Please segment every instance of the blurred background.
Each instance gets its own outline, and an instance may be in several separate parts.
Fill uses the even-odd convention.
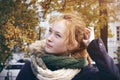
[[[94,38],[96,38],[101,37],[104,43],[109,55],[113,58],[115,63],[118,67],[120,70],[120,0],[0,0],[0,80],[15,80],[16,77],[20,70],[23,66],[26,60],[30,60],[29,57],[29,52],[27,49],[31,43],[32,43],[37,40],[40,40],[45,38],[45,33],[49,24],[48,23],[49,17],[53,15],[57,15],[68,12],[73,12],[71,11],[77,12],[81,15],[83,15],[83,18],[86,23],[86,25],[93,28],[94,34]]]

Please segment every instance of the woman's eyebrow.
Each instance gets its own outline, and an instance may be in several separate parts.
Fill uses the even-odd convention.
[[[59,32],[60,31],[55,31],[57,34],[63,35],[65,35]]]
[[[58,34],[62,37],[64,37],[65,34],[58,31],[55,31],[56,34]]]
[[[48,29],[51,30],[55,31],[55,33],[57,33],[61,35],[65,35],[60,32],[61,31],[55,30],[51,27]]]
[[[52,30],[51,26],[50,28],[49,26],[49,30]]]

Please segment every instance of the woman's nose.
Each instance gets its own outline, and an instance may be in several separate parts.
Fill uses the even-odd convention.
[[[47,39],[50,43],[53,39],[53,35],[52,34],[48,36]]]

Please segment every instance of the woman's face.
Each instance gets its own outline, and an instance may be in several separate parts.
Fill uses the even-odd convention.
[[[48,34],[46,36],[46,43],[45,48],[46,52],[56,54],[61,54],[62,56],[62,52],[63,54],[66,50],[67,52],[67,46],[65,42],[66,37],[65,34],[66,31],[65,20],[64,20],[57,22],[51,25],[49,29]]]

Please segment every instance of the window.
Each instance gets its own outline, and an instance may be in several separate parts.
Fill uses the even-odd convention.
[[[120,26],[117,26],[116,28],[117,32],[116,30],[117,34],[117,41],[120,41]]]

